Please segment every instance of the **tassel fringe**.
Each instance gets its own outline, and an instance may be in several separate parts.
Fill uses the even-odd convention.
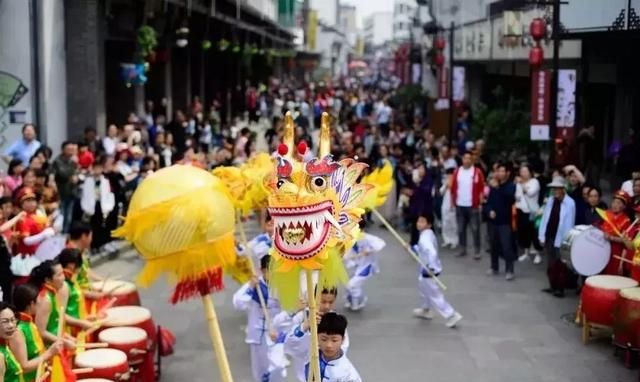
[[[213,292],[221,291],[224,287],[223,280],[223,272],[221,267],[208,271],[200,277],[180,281],[176,286],[170,300],[172,304],[187,300],[197,296],[204,296],[212,293]]]

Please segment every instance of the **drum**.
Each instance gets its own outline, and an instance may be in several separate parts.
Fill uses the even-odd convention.
[[[114,349],[93,349],[82,352],[75,357],[75,365],[79,368],[90,368],[94,370],[85,374],[88,378],[101,378],[114,381],[129,381],[130,378],[129,367],[126,354],[120,350]]]
[[[638,282],[632,279],[620,276],[606,275],[591,276],[587,278],[581,292],[581,309],[585,319],[588,324],[596,324],[609,327],[613,325],[613,313],[620,290],[628,288],[633,288],[638,286]]]
[[[561,259],[573,270],[580,275],[587,276],[597,275],[604,270],[608,263],[611,255],[611,246],[609,241],[605,239],[604,233],[600,230],[592,226],[586,225],[579,225],[572,228],[563,240],[560,250]]]
[[[106,292],[110,292],[112,296],[116,298],[115,306],[141,306],[140,298],[135,284],[126,281],[118,280],[108,280],[106,281],[100,281],[91,283],[91,288],[98,291]]]
[[[145,356],[147,352],[147,341],[148,337],[146,331],[140,328],[134,327],[113,327],[101,331],[98,336],[100,342],[109,344],[109,347],[123,351],[127,355],[129,364],[134,365],[138,364],[144,361]]]
[[[626,348],[630,347],[634,349],[640,349],[640,287],[621,289],[614,311],[613,338],[614,344]]]
[[[151,312],[147,308],[136,306],[121,306],[107,309],[105,321],[103,328],[123,327],[136,327],[144,330],[147,334],[148,345],[145,349],[155,349],[156,339],[156,330],[155,325],[151,316]]]

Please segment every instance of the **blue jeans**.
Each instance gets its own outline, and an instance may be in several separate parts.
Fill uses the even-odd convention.
[[[514,262],[516,257],[514,237],[512,227],[508,224],[504,225],[502,224],[498,225],[491,223],[487,223],[491,226],[490,230],[491,234],[490,242],[491,248],[491,269],[495,271],[499,271],[499,258],[502,257],[505,262],[505,271],[512,273],[514,272]]]
[[[68,233],[73,219],[73,215],[75,204],[75,200],[74,196],[69,198],[61,199],[60,207],[60,211],[63,217],[63,232]]]

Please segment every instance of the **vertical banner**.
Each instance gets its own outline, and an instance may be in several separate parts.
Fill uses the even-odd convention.
[[[465,67],[459,66],[454,66],[453,71],[452,93],[452,97],[454,102],[461,102],[465,100],[465,88],[466,74]]]
[[[443,66],[438,68],[437,78],[438,82],[437,99],[435,106],[435,110],[444,110],[449,108],[449,69],[445,66]]]
[[[532,90],[531,97],[531,115],[530,138],[533,141],[542,141],[549,140],[550,101],[551,75],[550,70],[533,70],[531,77],[531,86]]]
[[[557,138],[568,139],[572,139],[574,136],[576,101],[576,69],[561,69],[558,73],[557,113]]]
[[[315,10],[309,10],[308,13],[307,37],[307,48],[312,51],[315,51],[316,47],[316,41],[318,21],[318,12]]]

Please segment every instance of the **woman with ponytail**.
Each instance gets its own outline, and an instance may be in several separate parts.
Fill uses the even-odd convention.
[[[16,308],[17,322],[17,330],[15,334],[9,341],[9,345],[23,371],[23,378],[24,382],[32,382],[36,380],[37,371],[38,367],[48,361],[63,350],[63,343],[60,339],[47,349],[45,347],[42,339],[34,322],[34,317],[36,306],[36,300],[38,296],[38,290],[32,285],[28,284],[24,284],[17,287],[14,292],[13,299]]]
[[[66,248],[59,254],[58,259],[62,267],[65,278],[65,284],[68,297],[66,307],[66,321],[72,335],[77,339],[82,330],[86,330],[91,328],[93,324],[87,319],[87,310],[85,306],[85,302],[83,292],[78,282],[78,275],[81,270],[83,262],[81,250],[73,248]]]

